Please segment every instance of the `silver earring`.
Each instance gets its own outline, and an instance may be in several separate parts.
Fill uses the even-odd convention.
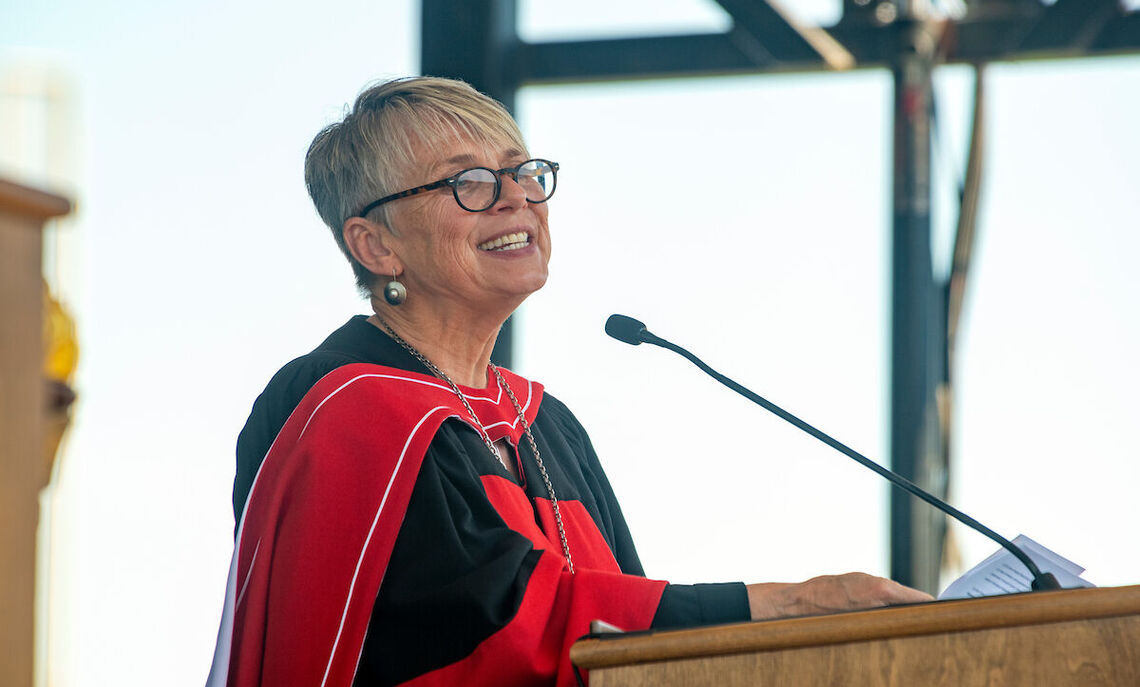
[[[393,272],[392,280],[387,283],[384,288],[384,299],[389,305],[397,306],[405,302],[407,297],[407,292],[405,286],[400,282],[396,280],[395,272]]]

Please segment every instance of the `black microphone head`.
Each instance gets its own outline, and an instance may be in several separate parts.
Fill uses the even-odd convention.
[[[605,330],[608,335],[620,341],[633,345],[639,345],[643,342],[642,335],[647,333],[645,325],[641,322],[630,317],[618,314],[613,314],[608,319],[605,325]]]

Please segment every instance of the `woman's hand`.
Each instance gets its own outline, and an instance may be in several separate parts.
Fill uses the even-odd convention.
[[[794,616],[828,614],[841,611],[933,601],[933,596],[887,579],[862,573],[849,573],[816,577],[800,583],[769,583],[751,584],[747,586],[751,615],[753,620]]]

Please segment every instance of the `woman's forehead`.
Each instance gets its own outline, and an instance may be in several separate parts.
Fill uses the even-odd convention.
[[[425,174],[446,174],[467,167],[486,166],[497,168],[516,162],[521,162],[527,153],[512,141],[477,141],[469,139],[459,139],[426,148],[413,149],[413,157],[418,172]]]

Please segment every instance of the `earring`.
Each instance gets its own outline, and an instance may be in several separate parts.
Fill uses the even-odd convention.
[[[384,288],[384,299],[389,305],[397,306],[405,302],[407,297],[407,292],[405,287],[401,282],[397,281],[395,272],[393,272],[392,280],[387,283]]]

